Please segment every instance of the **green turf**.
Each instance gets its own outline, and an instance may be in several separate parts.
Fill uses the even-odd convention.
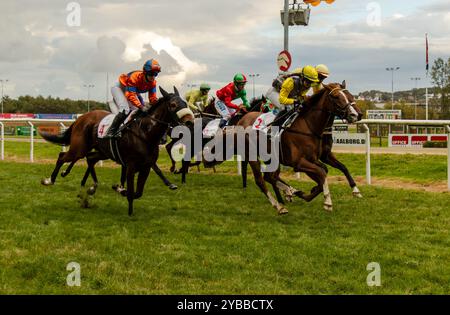
[[[403,155],[393,154],[372,154],[371,158],[372,168],[372,176],[383,178],[395,178],[412,181],[423,184],[429,184],[435,181],[445,181],[447,178],[447,157],[436,155],[419,155],[407,154]],[[342,154],[338,153],[337,156],[339,160],[345,164],[353,176],[365,176],[365,154]],[[29,143],[11,142],[6,141],[5,144],[5,160],[17,159],[28,162],[30,154]],[[35,143],[35,160],[55,161],[62,147],[47,143]],[[224,173],[237,174],[237,166],[236,162],[227,162],[223,165],[216,167],[218,171]],[[166,171],[169,167],[169,158],[164,148],[161,152],[159,161],[160,167]],[[330,175],[342,175],[341,172],[329,166]]]
[[[330,214],[322,210],[322,197],[308,204],[299,200],[287,205],[290,214],[280,218],[252,182],[246,192],[240,189],[240,179],[236,176],[192,174],[187,185],[170,192],[153,173],[150,177],[143,198],[135,202],[135,217],[128,218],[126,199],[114,193],[110,187],[119,177],[119,169],[97,168],[101,183],[89,209],[80,209],[77,195],[83,167],[75,167],[72,174],[52,187],[42,187],[39,180],[51,172],[53,165],[36,165],[2,162],[0,166],[0,210],[0,293],[79,294],[106,293],[147,294],[436,294],[450,293],[450,240],[448,232],[450,228],[449,195],[360,186],[365,199],[353,199],[348,186],[331,185],[335,211]],[[81,287],[66,286],[66,265],[77,261],[81,266]],[[381,266],[381,287],[368,287],[366,265],[377,261]],[[306,189],[309,183],[293,184]],[[178,176],[169,175],[172,180],[179,182]]]

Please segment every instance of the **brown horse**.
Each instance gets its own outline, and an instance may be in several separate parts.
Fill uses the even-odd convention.
[[[332,128],[335,118],[334,114],[330,118],[326,126],[322,135],[322,140],[321,142],[322,146],[321,150],[320,161],[337,169],[341,171],[345,175],[350,187],[352,188],[352,195],[358,198],[362,198],[362,195],[348,169],[342,162],[337,159],[336,155],[332,152],[333,142],[332,132]],[[242,170],[243,188],[247,188],[247,162],[242,160]],[[362,113],[358,107],[354,106],[354,108],[358,113],[358,120],[362,119]]]
[[[183,160],[181,169],[175,172],[176,163],[172,156],[172,149],[175,143],[179,141],[179,138],[173,138],[171,142],[166,145],[166,149],[172,162],[172,165],[170,170],[176,174],[182,174],[182,183],[186,183],[186,174],[188,173],[189,167],[193,166],[197,166],[202,162],[200,161],[193,162]],[[250,109],[246,110],[241,110],[236,113],[229,121],[228,126],[233,126],[237,124],[241,118],[245,116],[249,112],[260,112],[262,103],[263,105],[266,101],[266,99],[263,95],[261,98],[255,98],[251,100],[250,105]],[[201,123],[202,127],[202,131],[208,123],[216,118],[221,118],[221,117],[216,110],[214,104],[215,99],[213,98],[210,103],[206,108],[204,112],[201,114],[203,118],[197,118],[196,121]],[[215,165],[220,163],[204,163],[205,167],[212,168],[215,170]],[[201,150],[211,139],[209,138],[202,138],[202,145]],[[192,150],[190,158],[194,157],[198,152],[193,152]],[[191,147],[194,148],[194,138],[192,137]],[[193,129],[190,131],[193,133]]]
[[[353,96],[346,90],[345,81],[341,84],[336,83],[325,85],[323,90],[310,98],[306,103],[305,109],[280,136],[280,152],[279,159],[281,164],[293,167],[295,172],[304,172],[317,183],[308,195],[295,189],[280,178],[280,167],[274,172],[267,172],[262,176],[260,161],[248,161],[248,156],[243,157],[243,172],[246,172],[246,164],[249,163],[252,169],[256,183],[269,200],[274,208],[281,214],[289,213],[283,205],[284,201],[280,192],[280,188],[289,200],[295,195],[309,202],[323,191],[324,195],[324,209],[332,212],[332,201],[326,177],[326,169],[320,161],[322,145],[322,135],[331,117],[336,115],[346,119],[350,122],[357,121],[361,117],[355,109],[356,105]],[[238,124],[244,128],[251,127],[258,117],[259,113],[249,113],[242,118]],[[266,187],[265,181],[271,184],[277,197],[276,201]],[[246,147],[247,154],[249,145],[247,140]],[[266,136],[259,133],[258,136]]]
[[[90,174],[94,180],[94,184],[87,192],[93,196],[97,188],[98,182],[94,166],[100,160],[112,159],[121,164],[126,173],[127,183],[126,196],[129,204],[128,212],[131,216],[133,212],[133,200],[142,196],[145,183],[147,179],[151,168],[157,168],[156,163],[159,152],[159,142],[171,123],[190,125],[194,119],[192,112],[181,98],[176,88],[174,94],[170,94],[160,87],[163,98],[159,99],[156,104],[138,114],[140,116],[133,119],[122,132],[122,137],[118,139],[99,139],[97,134],[100,121],[111,113],[104,111],[94,111],[86,114],[77,119],[64,134],[58,136],[42,133],[43,138],[54,143],[64,145],[70,144],[69,152],[61,152],[51,178],[42,180],[42,184],[47,185],[53,184],[60,169],[64,163],[71,162],[69,170],[77,160],[87,157],[88,167],[82,180],[81,185],[83,188]],[[137,191],[134,190],[135,173],[139,173],[137,183]]]

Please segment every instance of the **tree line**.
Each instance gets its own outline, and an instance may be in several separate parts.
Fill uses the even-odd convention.
[[[12,99],[6,95],[4,98],[4,113],[22,113],[67,114],[73,114],[84,113],[88,111],[88,105],[86,100],[77,100],[54,98],[50,96],[46,97],[40,96],[35,97],[27,95],[25,96],[21,96],[16,99]],[[89,109],[92,110],[98,109],[109,110],[109,108],[105,103],[94,101],[89,101]]]

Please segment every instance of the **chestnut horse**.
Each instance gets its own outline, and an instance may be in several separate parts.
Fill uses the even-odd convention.
[[[324,89],[314,95],[306,102],[304,110],[281,135],[280,142],[279,159],[281,164],[293,167],[295,172],[304,172],[317,183],[308,195],[295,189],[280,178],[280,167],[274,172],[267,172],[262,175],[260,161],[248,161],[248,156],[243,157],[244,164],[249,163],[252,169],[256,183],[279,214],[289,213],[283,205],[284,201],[280,193],[280,188],[289,200],[295,195],[309,202],[323,191],[324,195],[324,209],[332,212],[332,201],[326,177],[327,173],[326,167],[319,160],[321,154],[323,133],[330,119],[336,115],[346,119],[351,123],[357,121],[361,117],[356,108],[354,97],[346,90],[345,81],[341,84],[335,83],[324,85]],[[251,127],[258,117],[259,113],[248,113],[239,121],[238,125],[244,128]],[[271,184],[277,197],[276,201],[266,187],[265,181]],[[249,146],[247,137],[246,154]],[[258,132],[258,136],[266,136]]]
[[[52,185],[55,181],[57,174],[64,163],[71,162],[70,169],[76,161],[86,157],[88,166],[81,183],[83,188],[90,174],[94,180],[94,184],[87,192],[93,196],[97,188],[98,182],[94,166],[100,160],[112,159],[121,164],[126,173],[127,185],[126,196],[128,200],[128,213],[131,217],[133,210],[133,200],[140,198],[143,194],[143,189],[151,168],[157,168],[156,163],[159,153],[159,142],[171,123],[193,124],[194,116],[192,112],[181,98],[176,88],[174,87],[175,94],[170,94],[160,87],[163,97],[148,109],[139,113],[140,117],[133,119],[122,132],[122,136],[118,139],[101,139],[97,136],[99,124],[104,117],[110,114],[110,112],[98,110],[87,113],[80,117],[60,136],[41,133],[45,140],[62,145],[70,145],[68,152],[61,152],[59,156],[51,178],[42,180],[42,185]],[[138,172],[137,191],[134,190],[134,177]]]
[[[355,182],[352,176],[347,168],[342,162],[338,160],[336,156],[332,151],[333,141],[332,132],[332,128],[335,118],[333,114],[330,118],[326,126],[322,135],[322,146],[321,150],[320,161],[337,169],[341,171],[345,176],[349,184],[352,189],[352,195],[358,198],[362,198],[362,195]],[[247,170],[248,162],[242,160],[241,164],[243,184],[243,188],[247,188]],[[358,120],[362,119],[362,113],[359,108],[355,107],[354,108],[358,113]]]

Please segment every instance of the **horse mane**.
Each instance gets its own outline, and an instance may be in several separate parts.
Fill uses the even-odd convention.
[[[306,102],[307,108],[309,108],[313,106],[313,105],[318,103],[318,102],[325,92],[328,86],[324,85],[325,88],[322,89],[318,92],[312,95]]]
[[[160,107],[163,102],[165,98],[163,97],[162,97],[158,99],[157,102],[152,105],[147,105],[144,111],[147,115],[151,115],[152,114]],[[174,94],[170,94],[168,95],[172,95]]]

